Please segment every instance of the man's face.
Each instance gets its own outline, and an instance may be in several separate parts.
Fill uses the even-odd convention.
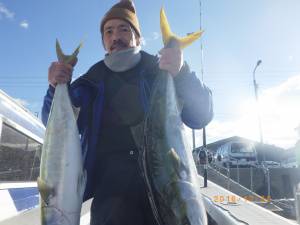
[[[131,27],[129,23],[123,20],[117,19],[112,19],[107,21],[104,25],[103,32],[103,41],[104,47],[108,53],[109,54],[122,50],[128,49],[129,48],[139,46],[140,42],[138,35],[136,35],[134,31]]]

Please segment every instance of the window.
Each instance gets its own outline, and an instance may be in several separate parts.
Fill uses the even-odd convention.
[[[0,146],[0,181],[32,181],[37,179],[39,172],[41,149],[42,145],[38,142],[29,137],[17,130],[4,123],[3,122],[2,131]]]
[[[253,146],[249,144],[250,145],[248,145],[244,143],[232,143],[231,148],[231,152],[234,153],[250,153],[254,152],[254,150]]]

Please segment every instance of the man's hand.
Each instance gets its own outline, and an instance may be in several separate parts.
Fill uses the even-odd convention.
[[[182,51],[178,48],[165,48],[159,51],[160,55],[161,55],[159,64],[159,68],[167,71],[174,77],[179,73],[183,65],[183,55]]]
[[[75,60],[69,64],[65,64],[61,62],[52,62],[52,63],[49,68],[48,73],[48,81],[51,86],[56,87],[57,84],[62,84],[70,82],[72,77],[73,69],[77,62],[77,59]]]

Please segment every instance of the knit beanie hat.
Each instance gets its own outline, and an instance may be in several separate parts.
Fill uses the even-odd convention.
[[[121,0],[121,1],[113,6],[112,7],[105,15],[101,22],[101,32],[103,37],[103,32],[104,26],[107,21],[111,19],[120,19],[124,20],[130,24],[131,26],[136,32],[139,37],[141,36],[139,24],[138,19],[136,13],[135,7],[132,1],[130,0]]]

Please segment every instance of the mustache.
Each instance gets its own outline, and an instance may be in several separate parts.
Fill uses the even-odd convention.
[[[121,40],[116,40],[110,48],[112,50],[117,47],[128,47],[128,44]]]

